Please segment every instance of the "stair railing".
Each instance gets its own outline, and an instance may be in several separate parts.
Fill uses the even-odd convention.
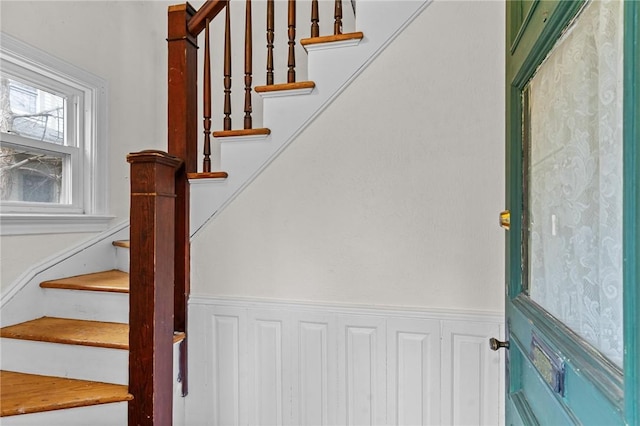
[[[168,7],[168,152],[146,151],[130,154],[127,159],[131,164],[131,250],[129,391],[135,397],[129,404],[129,425],[170,425],[172,421],[173,379],[173,336],[187,332],[187,303],[190,290],[190,272],[189,179],[210,178],[226,178],[226,172],[212,172],[211,136],[218,137],[257,135],[269,135],[269,129],[253,128],[252,94],[256,89],[253,76],[253,17],[251,0],[245,0],[243,107],[242,129],[233,130],[231,102],[232,86],[232,48],[230,0],[207,0],[198,11],[187,3]],[[312,82],[296,82],[296,0],[287,0],[287,44],[286,83],[275,84],[274,72],[275,0],[266,0],[266,70],[264,91],[314,87]],[[212,132],[212,109],[210,28],[224,9],[224,38],[223,57],[220,62],[223,67],[223,88],[222,131]],[[198,171],[198,38],[204,32],[202,112],[203,125],[202,168]],[[188,393],[187,354],[187,335],[180,343],[179,375],[183,397]],[[318,38],[320,33],[318,0],[311,0],[310,39]],[[333,35],[339,37],[342,32],[342,0],[334,0]]]
[[[280,29],[287,37],[286,82],[275,83],[275,61],[274,57],[275,39],[276,8],[276,0],[266,0],[266,35],[254,37],[253,24],[252,0],[244,0],[244,42],[241,47],[232,49],[232,44],[236,41],[231,30],[233,7],[227,7],[231,2],[227,0],[207,0],[197,12],[188,4],[170,6],[169,12],[169,153],[185,159],[185,169],[189,179],[220,177],[219,172],[212,173],[212,160],[211,137],[221,138],[236,136],[269,135],[269,129],[254,127],[252,97],[252,92],[309,87],[309,82],[298,82],[296,73],[297,15],[297,0],[286,0],[286,28]],[[224,43],[217,52],[221,52],[221,58],[213,65],[223,67],[222,109],[220,113],[222,124],[220,130],[212,131],[212,57],[210,45],[210,26],[224,27]],[[243,95],[243,112],[241,128],[234,128],[232,108],[232,60],[234,51],[244,59],[244,74],[241,80]],[[264,86],[254,87],[254,45],[259,38],[266,44]],[[318,0],[304,0],[310,6],[309,37],[320,38],[320,13]],[[338,36],[342,35],[343,15],[342,0],[335,0],[330,3],[333,10],[332,35]],[[198,39],[202,34],[204,39],[202,93],[200,98],[197,85]],[[198,97],[202,103],[203,139],[199,148],[196,140],[197,126]],[[195,159],[199,150],[202,160]],[[202,167],[198,171],[198,161]]]

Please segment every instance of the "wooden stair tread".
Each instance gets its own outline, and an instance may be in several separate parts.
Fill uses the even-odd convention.
[[[98,347],[127,350],[129,346],[129,324],[48,317],[43,317],[38,319],[6,327],[0,328],[0,337],[27,340],[66,344]]]
[[[309,38],[300,39],[300,45],[305,46],[316,44],[328,43],[337,42],[341,42],[351,40],[361,40],[364,36],[363,32],[352,32],[354,33],[349,33]]]
[[[173,337],[173,342],[174,344],[178,343],[182,341],[186,338],[186,333],[184,332],[174,332]]]
[[[61,279],[46,281],[39,285],[43,288],[67,289],[74,290],[97,291],[107,292],[129,293],[129,274],[118,270],[111,270],[102,272],[80,275]]]
[[[112,244],[113,246],[125,248],[130,248],[130,240],[116,240],[118,241],[113,241]]]
[[[305,82],[286,83],[269,85],[261,86],[256,86],[254,90],[258,93],[264,93],[282,91],[294,90],[307,89],[311,89],[315,88],[315,82],[311,81],[303,81]]]
[[[187,178],[190,179],[225,179],[229,176],[227,172],[198,172],[196,173],[187,173]]]
[[[265,136],[271,133],[270,129],[266,128],[259,128],[255,129],[244,129],[234,130],[214,131],[212,135],[216,138],[235,137],[257,136],[261,136],[261,135]]]
[[[132,399],[132,395],[128,393],[127,386],[73,379],[29,374],[7,371],[0,371],[0,417],[10,416],[101,404],[128,401]]]

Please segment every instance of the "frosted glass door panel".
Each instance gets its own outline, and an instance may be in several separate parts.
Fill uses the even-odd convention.
[[[528,197],[525,201],[525,222],[529,225],[524,237],[528,242],[524,268],[530,298],[537,303],[618,365],[622,365],[622,181],[622,16],[623,1],[593,1],[587,5],[532,78],[523,96],[525,132],[525,181],[528,186]]]

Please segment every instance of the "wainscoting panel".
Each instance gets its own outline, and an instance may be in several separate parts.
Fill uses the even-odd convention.
[[[248,311],[248,350],[250,361],[250,370],[249,375],[251,379],[249,391],[251,405],[250,412],[251,424],[260,425],[280,425],[291,424],[291,402],[292,360],[292,347],[291,338],[292,326],[289,312],[253,309]]]
[[[297,391],[299,412],[297,418],[299,419],[298,424],[307,426],[328,424],[329,418],[329,386],[331,378],[329,374],[330,353],[328,345],[329,331],[329,324],[303,321],[298,321],[298,366],[297,371],[299,378]],[[336,395],[334,390],[331,395]]]
[[[503,377],[499,354],[488,351],[488,337],[500,336],[502,320],[500,315],[442,311],[410,311],[311,304],[202,298],[194,298],[190,300],[189,345],[190,393],[186,400],[187,425],[306,425],[406,425],[501,424],[501,381]]]
[[[395,425],[440,425],[440,320],[399,319],[392,318],[387,320],[387,359],[389,367],[387,374],[388,380],[388,389],[387,400],[389,423]]]
[[[240,361],[239,332],[239,324],[240,320],[238,316],[212,315],[212,321],[213,343],[212,347],[213,391],[213,414],[218,424],[239,425],[239,392],[240,384],[239,365]]]
[[[490,351],[487,336],[500,336],[500,324],[482,323],[472,323],[456,321],[444,321],[442,335],[442,348],[443,360],[442,365],[443,423],[456,425],[477,424],[491,424],[499,414],[500,404],[496,404],[494,395],[498,395],[500,388],[500,381],[493,379],[499,377],[502,381],[503,373],[501,367],[499,355],[495,352]]]
[[[385,322],[384,318],[365,316],[352,316],[344,315],[338,317],[338,328],[340,335],[338,339],[338,381],[339,385],[338,416],[338,423],[346,425],[377,425],[386,423],[386,385]]]

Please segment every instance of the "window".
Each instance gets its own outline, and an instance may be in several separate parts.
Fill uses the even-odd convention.
[[[106,81],[23,43],[5,34],[1,34],[0,62],[0,214],[2,235],[10,234],[96,231],[104,229],[111,218],[107,213]]]

